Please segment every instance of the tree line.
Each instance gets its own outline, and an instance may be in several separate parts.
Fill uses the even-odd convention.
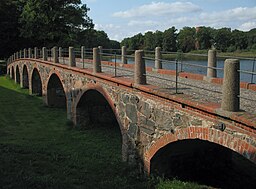
[[[81,0],[1,0],[0,5],[0,59],[8,57],[14,52],[23,48],[34,47],[36,46],[40,48],[44,46],[49,48],[53,46],[60,46],[64,47],[71,46],[79,46],[83,45],[87,48],[94,47],[100,45],[104,46],[106,48],[119,48],[120,46],[119,42],[110,40],[104,31],[98,31],[94,29],[94,25],[92,20],[87,14],[90,9],[86,5],[81,3]]]
[[[163,51],[169,51],[174,52],[178,51],[189,52],[193,50],[202,50],[209,49],[213,47],[223,52],[233,52],[239,50],[256,50],[256,28],[249,30],[251,31],[246,32],[235,29],[236,30],[231,30],[231,28],[225,28],[215,29],[211,27],[204,27],[206,26],[198,27],[183,27],[179,32],[174,26],[162,32],[163,31],[154,31],[156,32],[148,31],[144,35],[140,33],[132,37],[126,38],[121,41],[121,45],[125,46],[129,49],[137,49],[154,50],[157,46],[162,48]]]

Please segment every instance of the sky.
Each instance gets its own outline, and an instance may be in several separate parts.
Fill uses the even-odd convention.
[[[247,31],[253,28],[256,28],[256,0],[183,0],[179,1],[175,0],[98,0],[82,0],[82,4],[87,4],[87,7],[91,10],[87,13],[95,25],[95,29],[105,31],[108,35],[110,39],[120,41],[127,37],[131,37],[139,33],[143,34],[148,31],[157,31],[155,30],[163,31],[173,26],[179,30],[186,26],[193,27],[200,26],[204,26],[216,28],[229,27],[232,29],[238,29],[243,31]]]

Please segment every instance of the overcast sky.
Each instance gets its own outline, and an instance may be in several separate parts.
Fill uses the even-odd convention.
[[[179,1],[175,0],[157,0],[153,1],[149,0],[81,0],[90,8],[89,15],[95,25],[95,29],[100,30],[104,30],[108,35],[110,39],[121,41],[124,37],[130,37],[141,32],[143,34],[148,31],[154,31],[158,30],[163,31],[173,26],[179,29],[183,28],[185,26],[195,27],[196,26],[208,26],[216,28],[227,27],[247,31],[253,28],[256,28],[256,0],[183,0]]]

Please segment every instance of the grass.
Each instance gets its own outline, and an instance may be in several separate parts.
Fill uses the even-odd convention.
[[[132,167],[121,161],[121,138],[119,128],[112,129],[101,127],[95,127],[91,129],[83,130],[74,129],[70,121],[66,120],[66,114],[65,110],[45,107],[40,97],[28,95],[28,90],[20,88],[14,81],[2,76],[0,79],[0,188],[9,189],[25,189],[29,188],[44,189],[77,189],[82,188],[95,189],[102,188],[106,189],[110,188],[122,189],[137,188],[135,189],[154,188],[162,189],[165,188],[189,188],[196,188],[200,187],[177,181],[166,181],[154,179],[148,179],[141,176],[136,168]]]

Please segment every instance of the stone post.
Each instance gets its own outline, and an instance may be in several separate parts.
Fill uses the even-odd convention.
[[[83,66],[84,69],[84,63],[85,55],[84,57],[85,53],[85,47],[83,46],[81,46],[81,59]]]
[[[42,59],[45,61],[47,61],[48,56],[46,47],[43,47],[42,50]]]
[[[60,59],[63,55],[62,54],[62,47],[59,47],[59,55],[58,55]]]
[[[240,93],[240,75],[238,71],[240,68],[240,63],[238,59],[226,59],[224,63],[224,79],[222,91],[222,99],[221,106],[222,110],[233,112],[239,111],[240,107],[240,101],[238,96]]]
[[[102,59],[102,55],[103,57],[102,52],[103,54],[103,50],[102,46],[98,46],[100,58],[101,61]]]
[[[160,59],[162,59],[161,48],[162,47],[156,47],[155,50],[155,69],[162,69],[162,63]]]
[[[58,58],[58,53],[57,48],[55,45],[52,49],[52,54],[53,62],[55,63],[59,63]]]
[[[19,54],[20,58],[24,58],[22,56],[22,50],[20,50]]]
[[[93,73],[98,73],[102,71],[101,68],[101,61],[99,52],[99,48],[93,48]]]
[[[27,58],[27,51],[28,50],[24,49],[24,58]]]
[[[214,48],[213,50],[209,50],[208,53],[208,67],[215,67],[216,69],[217,60],[216,55],[216,51]],[[213,78],[217,77],[217,70],[212,68],[207,68],[207,77],[209,78]]]
[[[81,59],[84,60],[85,56],[84,58],[85,48],[84,46],[81,46]]]
[[[122,46],[122,52],[121,53],[122,57],[121,55],[122,59],[122,63],[124,64],[127,64],[127,60],[126,56],[127,54],[126,50],[126,46]]]
[[[145,59],[143,58],[144,56],[144,51],[142,50],[136,50],[135,53],[135,67],[134,80],[135,84],[146,84],[146,77],[145,73],[146,75]]]
[[[20,58],[19,53],[20,52],[16,52],[16,56],[18,60]]]
[[[34,47],[34,58],[37,59],[38,59],[38,48],[36,47]]]
[[[32,49],[30,47],[28,50],[28,58],[32,58]]]
[[[73,47],[69,47],[69,66],[72,67],[76,67],[75,55],[74,48]]]

